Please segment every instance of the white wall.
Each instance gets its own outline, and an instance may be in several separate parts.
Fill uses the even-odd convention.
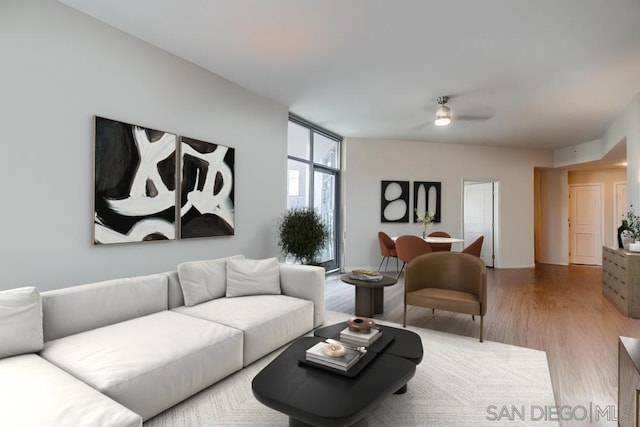
[[[621,141],[626,141],[627,153],[627,169],[628,203],[633,205],[635,212],[640,214],[640,94],[636,94],[625,109],[614,121],[601,139],[556,150],[554,154],[554,167],[565,167],[599,159],[603,157]],[[542,237],[546,239],[541,244],[547,260],[538,259],[542,262],[564,263],[558,251],[567,249],[569,244],[568,233],[548,234]],[[565,214],[559,215],[547,215],[544,224],[547,230],[564,230],[568,216],[568,193],[560,209]],[[556,197],[560,194],[551,192],[542,194],[544,198],[549,197],[553,200],[562,201]],[[616,245],[617,243],[606,238],[604,244]],[[609,235],[609,227],[605,231],[605,236]],[[550,200],[546,200],[547,206],[550,206]]]
[[[633,205],[635,213],[640,214],[640,94],[636,94],[625,110],[612,125],[605,135],[605,139],[607,146],[612,147],[620,141],[626,138],[627,148],[627,170],[628,200],[629,204]]]
[[[553,153],[548,151],[480,146],[432,143],[397,140],[382,140],[347,138],[345,142],[345,155],[343,196],[346,207],[343,213],[345,256],[345,268],[377,268],[381,258],[377,242],[377,232],[381,230],[393,235],[421,233],[419,226],[413,223],[405,224],[380,223],[380,185],[381,180],[442,181],[442,223],[434,225],[433,230],[445,230],[455,237],[462,234],[462,179],[495,180],[499,182],[499,226],[497,233],[496,267],[503,268],[529,267],[534,265],[533,217],[534,213],[533,194],[533,166],[552,166]],[[458,243],[454,250],[462,249]]]
[[[620,142],[625,140],[627,149],[627,176],[629,204],[633,204],[635,212],[640,214],[640,93],[634,95],[629,104],[625,109],[614,121],[601,139],[558,149],[554,153],[554,167],[561,167],[570,166],[601,159]]]
[[[568,171],[560,169],[540,169],[540,213],[541,217],[539,235],[539,251],[536,261],[544,263],[565,265],[569,265],[569,242],[568,238],[569,230],[567,220],[569,216],[568,207],[569,189],[568,184]]]
[[[177,263],[187,260],[206,259],[237,253],[258,257],[277,256],[275,226],[277,218],[285,210],[287,107],[271,101],[52,0],[4,0],[0,8],[0,50],[2,54],[0,88],[0,121],[2,132],[2,207],[0,211],[0,290],[22,285],[33,285],[45,290],[98,280],[174,269]],[[236,236],[230,237],[92,247],[91,242],[92,216],[92,176],[93,115],[99,115],[236,147]]]
[[[561,167],[600,160],[608,151],[604,145],[604,141],[600,139],[567,147],[559,148],[554,151],[554,167]]]

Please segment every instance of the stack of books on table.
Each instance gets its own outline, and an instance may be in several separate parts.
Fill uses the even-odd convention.
[[[355,269],[350,273],[350,278],[357,280],[370,281],[380,281],[384,277],[380,273],[368,270],[359,269]]]
[[[336,357],[325,355],[322,350],[324,346],[329,346],[330,344],[323,342],[319,342],[306,351],[306,360],[318,364],[343,371],[346,371],[354,365],[364,354],[358,351],[350,349],[346,349],[346,353],[344,356]]]
[[[374,343],[382,335],[380,329],[371,329],[369,333],[365,333],[357,332],[351,330],[347,327],[340,332],[340,341],[346,344],[356,346],[363,346],[368,347]]]

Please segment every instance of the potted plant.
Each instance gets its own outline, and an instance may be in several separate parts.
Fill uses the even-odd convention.
[[[623,218],[623,225],[625,225],[625,221],[628,227],[634,235],[636,241],[640,240],[640,216],[636,214],[633,210],[633,205],[630,205],[630,208],[626,215],[626,218]]]
[[[281,250],[284,255],[291,255],[295,261],[304,264],[315,264],[316,260],[329,236],[329,232],[327,227],[322,221],[320,217],[316,211],[310,208],[294,208],[289,210],[282,216],[279,226],[279,240],[278,244]]]

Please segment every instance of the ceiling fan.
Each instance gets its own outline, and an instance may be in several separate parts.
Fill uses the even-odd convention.
[[[436,111],[434,124],[437,126],[444,126],[448,125],[453,121],[485,121],[489,119],[494,115],[493,111],[488,110],[488,114],[472,115],[453,115],[451,109],[447,104],[450,98],[449,96],[439,96],[436,100],[438,107]]]
[[[450,98],[447,96],[441,96],[436,99],[439,106],[436,112],[436,118],[434,124],[437,126],[445,126],[451,124],[451,110],[446,104]]]

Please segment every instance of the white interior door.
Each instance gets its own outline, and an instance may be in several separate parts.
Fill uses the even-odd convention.
[[[570,263],[594,265],[602,265],[603,208],[603,184],[585,184],[583,185],[570,185],[570,216],[569,220],[570,232]]]
[[[481,257],[487,266],[494,267],[494,182],[464,181],[464,201],[463,205],[464,219],[464,246],[466,247],[480,236],[484,236]]]

